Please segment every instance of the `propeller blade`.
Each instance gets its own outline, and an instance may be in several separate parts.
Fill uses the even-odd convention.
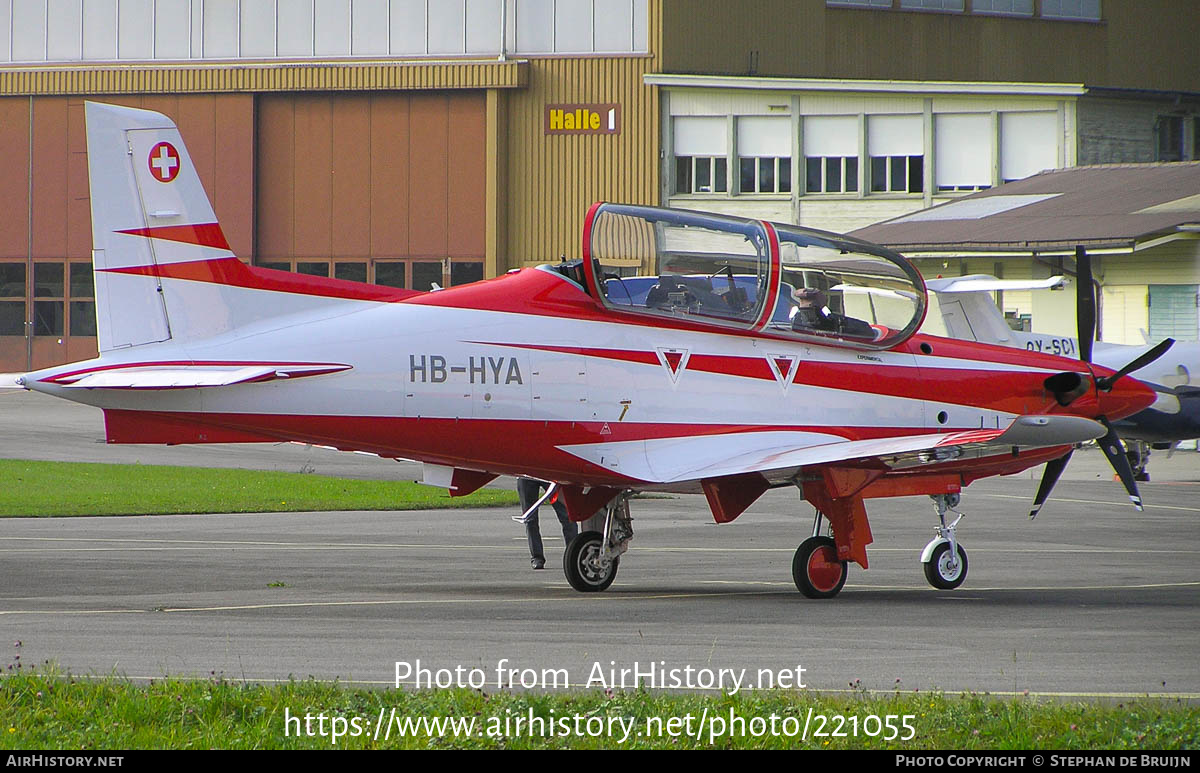
[[[1029,515],[1030,520],[1034,519],[1049,496],[1054,486],[1066,467],[1074,451],[1069,451],[1057,459],[1052,460],[1046,464],[1045,471],[1035,498],[1034,503]]]
[[[1098,390],[1109,391],[1117,380],[1147,365],[1161,357],[1176,342],[1171,338],[1167,338],[1119,370],[1114,375],[1097,379],[1096,383]]]
[[[1096,301],[1090,257],[1082,246],[1076,246],[1077,311],[1077,334],[1081,360],[1091,363],[1096,326]]]
[[[1102,416],[1097,418],[1108,430],[1107,434],[1097,441],[1114,470],[1118,475],[1128,494],[1132,503],[1139,512],[1143,511],[1142,501],[1135,480],[1131,465],[1125,453],[1125,448],[1116,431],[1106,418]]]

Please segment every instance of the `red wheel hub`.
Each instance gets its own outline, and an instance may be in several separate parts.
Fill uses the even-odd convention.
[[[822,546],[813,551],[809,556],[807,563],[807,576],[812,585],[817,589],[823,592],[829,592],[836,588],[841,579],[844,569],[842,562],[838,560],[835,549],[827,546]]]

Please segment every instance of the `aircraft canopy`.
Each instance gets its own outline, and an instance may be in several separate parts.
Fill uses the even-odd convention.
[[[590,211],[584,235],[585,264],[591,291],[610,309],[642,315],[682,319],[721,327],[763,332],[785,337],[865,349],[889,349],[906,339],[919,327],[926,310],[926,291],[918,271],[900,255],[873,244],[815,230],[717,214],[648,207],[600,204]]]

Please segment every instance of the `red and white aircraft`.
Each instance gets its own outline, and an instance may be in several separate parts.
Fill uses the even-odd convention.
[[[962,488],[978,478],[1015,472],[1050,461],[1036,505],[1043,503],[1074,443],[1101,437],[1120,445],[1107,423],[1146,408],[1156,395],[1138,381],[1082,361],[916,334],[926,310],[926,289],[918,272],[900,255],[862,241],[768,222],[648,207],[597,204],[586,214],[582,260],[513,271],[496,279],[425,293],[247,267],[231,252],[174,122],[158,113],[89,102],[86,110],[100,357],[23,375],[23,387],[101,407],[111,443],[304,442],[421,461],[426,481],[465,495],[501,475],[526,475],[556,482],[573,519],[603,522],[567,547],[566,577],[578,591],[607,589],[633,534],[627,501],[637,491],[704,492],[716,522],[732,522],[769,488],[794,486],[818,511],[812,533],[794,555],[793,580],[810,597],[834,597],[844,585],[849,560],[866,567],[871,534],[864,499],[919,494],[932,496],[941,525],[922,557],[928,580],[938,588],[957,588],[968,571],[953,515]]]

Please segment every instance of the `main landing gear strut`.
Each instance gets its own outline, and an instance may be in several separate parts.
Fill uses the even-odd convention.
[[[620,555],[627,551],[633,535],[632,521],[627,500],[632,492],[622,492],[605,507],[603,532],[591,531],[582,532],[568,545],[563,558],[564,572],[568,583],[576,590],[582,592],[597,592],[605,590],[612,584],[618,569]]]

